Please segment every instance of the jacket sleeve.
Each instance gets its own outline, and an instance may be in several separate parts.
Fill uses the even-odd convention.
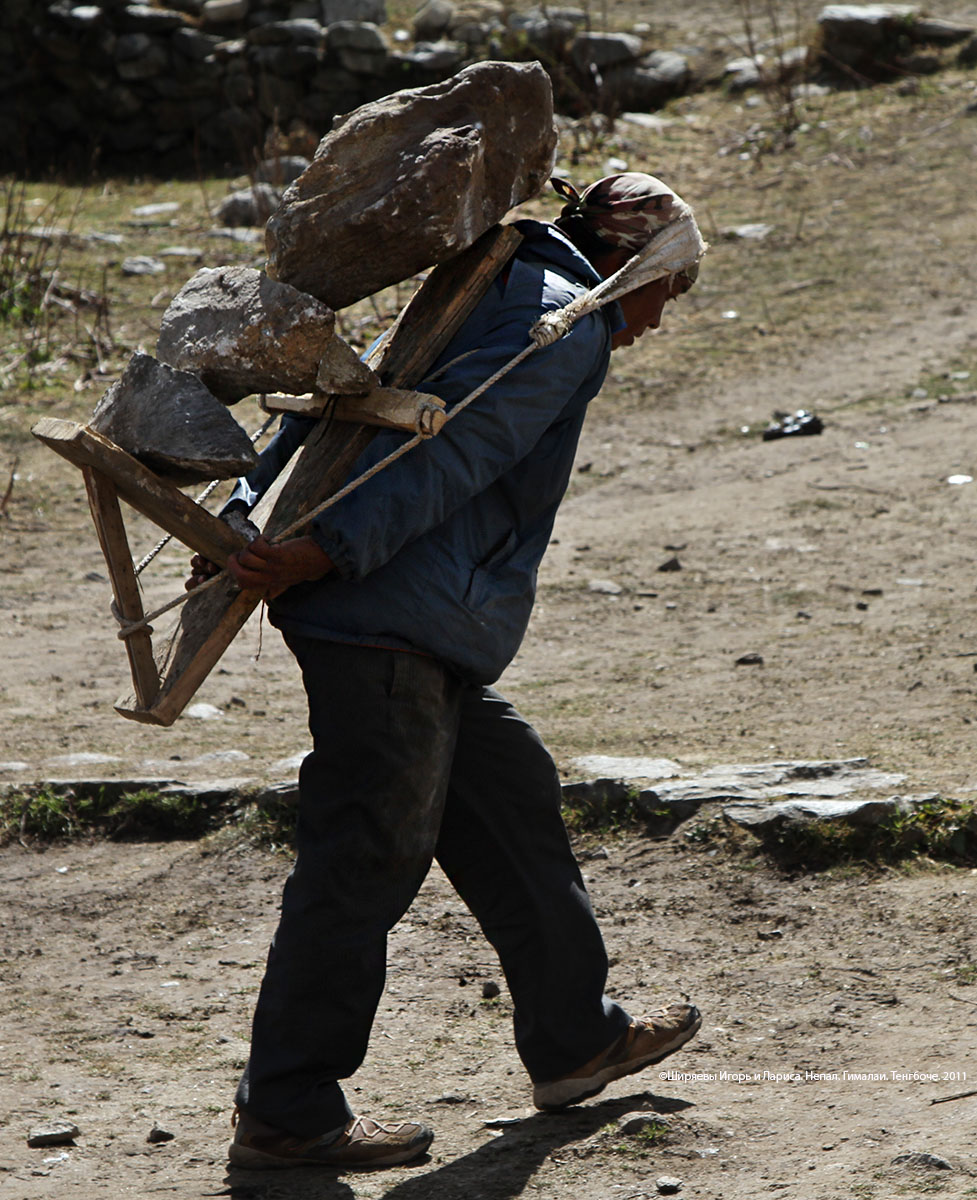
[[[405,545],[436,526],[467,501],[490,487],[497,479],[526,456],[566,408],[588,401],[600,389],[610,353],[610,330],[600,313],[583,318],[556,344],[534,352],[445,426],[438,435],[420,444],[317,518],[310,532],[344,578],[359,579],[385,563]],[[536,303],[499,305],[493,321],[479,332],[476,345],[418,386],[420,390],[439,395],[449,410],[529,344],[528,331],[541,312],[537,291]],[[402,443],[406,435],[387,430],[374,439],[352,473],[358,475]],[[572,297],[573,292],[557,296],[542,308],[558,307]]]

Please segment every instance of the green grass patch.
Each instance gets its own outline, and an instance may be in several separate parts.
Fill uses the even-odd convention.
[[[742,843],[747,850],[764,854],[781,866],[793,870],[818,871],[842,867],[906,865],[919,861],[938,862],[970,867],[977,865],[977,805],[973,802],[933,799],[910,811],[893,813],[874,825],[859,826],[837,821],[789,821],[758,838],[746,835],[750,843]],[[699,845],[714,839],[717,832],[714,827],[711,838],[699,839]]]
[[[161,838],[170,839],[198,837],[226,819],[227,814],[187,793],[162,793],[148,788],[118,795],[111,789],[100,787],[89,792],[78,792],[70,788],[62,791],[44,787],[26,792],[11,792],[0,798],[0,846],[15,840],[26,842],[51,842],[98,836],[119,839]]]
[[[644,822],[637,809],[637,791],[618,780],[604,779],[586,783],[564,785],[562,810],[565,823],[571,835],[596,834],[608,835],[623,828],[638,827]]]

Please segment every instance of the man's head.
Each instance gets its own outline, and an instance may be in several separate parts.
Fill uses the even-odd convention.
[[[555,224],[590,260],[598,272],[607,278],[648,247],[658,234],[678,218],[691,214],[691,209],[674,191],[654,176],[635,171],[602,178],[580,193],[564,180],[552,179],[552,186],[567,202]],[[680,270],[647,283],[619,298],[627,325],[614,336],[613,347],[629,345],[648,328],[658,328],[664,304],[689,290],[697,277],[698,263],[693,261]]]

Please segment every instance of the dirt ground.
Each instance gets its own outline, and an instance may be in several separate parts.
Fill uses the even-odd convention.
[[[704,1011],[703,1030],[686,1051],[563,1116],[535,1115],[509,1033],[509,998],[482,999],[482,984],[500,975],[471,918],[436,871],[391,939],[389,980],[367,1062],[350,1091],[361,1112],[428,1120],[438,1133],[428,1161],[372,1175],[226,1172],[231,1101],[287,859],[220,834],[200,843],[7,846],[0,860],[0,1195],[17,1200],[158,1195],[355,1200],[551,1197],[555,1200],[639,1200],[670,1175],[696,1200],[744,1200],[766,1194],[818,1200],[977,1196],[973,1129],[977,1090],[977,935],[970,868],[784,875],[763,862],[697,843],[682,831],[661,842],[634,831],[581,841],[578,849],[613,961],[612,989],[635,1013],[685,994]],[[654,754],[693,767],[784,758],[858,758],[907,776],[904,791],[973,799],[977,646],[972,527],[977,484],[948,480],[977,474],[977,318],[973,179],[977,118],[962,115],[974,84],[959,72],[923,89],[825,101],[823,146],[808,140],[792,156],[759,159],[750,148],[756,108],[690,102],[673,114],[681,130],[640,145],[626,123],[585,165],[596,176],[609,156],[673,169],[714,243],[699,288],[668,314],[663,331],[618,356],[586,429],[525,644],[501,685],[539,725],[568,779],[578,754]],[[124,722],[111,708],[126,686],[125,659],[106,612],[107,586],[77,472],[25,439],[29,421],[67,405],[3,394],[4,464],[17,456],[17,479],[0,528],[0,783],[87,777],[265,782],[292,778],[307,743],[300,681],[274,630],[253,619],[195,698],[208,709],[163,731]],[[774,411],[805,407],[823,417],[822,435],[763,442],[759,432]],[[148,606],[180,589],[186,553],[167,548],[145,586]],[[28,1130],[56,1117],[79,1125],[75,1147],[27,1148]],[[115,332],[150,347],[157,302]],[[622,1134],[617,1119],[638,1110],[665,1118],[658,1132]],[[762,219],[774,227],[764,242],[726,237],[727,226]],[[105,382],[76,390],[68,416],[94,404]],[[138,554],[156,539],[150,525],[134,519],[129,534]],[[170,295],[192,270],[183,263],[164,279]],[[977,21],[977,9],[956,5],[937,14]],[[154,1124],[174,1138],[148,1144]]]

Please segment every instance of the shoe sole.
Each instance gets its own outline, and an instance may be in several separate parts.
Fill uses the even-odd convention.
[[[252,1170],[263,1170],[284,1169],[295,1167],[317,1167],[338,1170],[367,1170],[404,1164],[412,1161],[425,1154],[433,1141],[433,1137],[421,1145],[401,1150],[392,1151],[386,1155],[373,1157],[368,1162],[342,1161],[329,1161],[317,1158],[287,1157],[272,1155],[238,1143],[231,1143],[228,1150],[228,1161],[231,1166]]]
[[[619,1064],[606,1068],[587,1078],[560,1081],[545,1086],[546,1100],[534,1095],[534,1106],[545,1112],[555,1112],[590,1098],[600,1093],[609,1083],[640,1071],[662,1060],[679,1049],[698,1032],[703,1019],[698,1014],[693,1024],[677,1032],[673,1039],[653,1055],[643,1057],[629,1064]]]

